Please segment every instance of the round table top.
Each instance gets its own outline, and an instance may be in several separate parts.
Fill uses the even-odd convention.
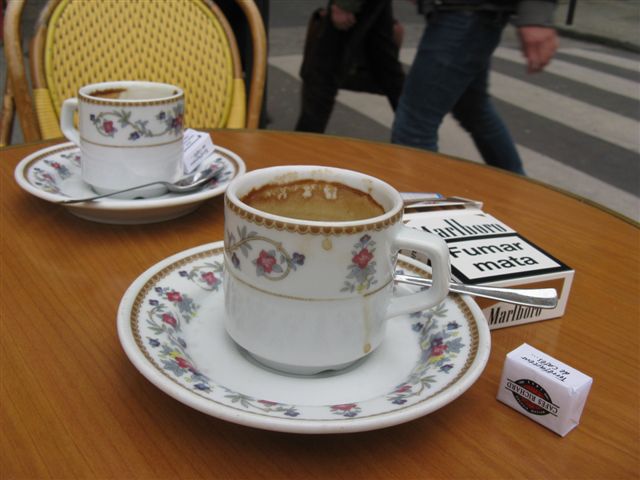
[[[172,254],[223,238],[223,197],[208,199],[195,212],[170,221],[141,225],[107,225],[77,218],[62,207],[27,194],[13,179],[14,169],[21,158],[53,143],[40,143],[3,148],[1,165],[2,305],[2,379],[0,473],[5,478],[419,478],[638,478],[640,413],[639,409],[640,231],[637,224],[578,198],[525,178],[477,164],[409,148],[331,136],[265,131],[212,131],[214,142],[238,154],[250,169],[283,164],[319,164],[354,169],[382,178],[400,191],[433,192],[481,200],[485,210],[576,271],[565,313],[559,318],[491,331],[492,350],[487,366],[473,386],[453,402],[428,415],[394,427],[345,435],[306,436],[254,429],[207,416],[162,393],[131,366],[119,342],[114,323],[122,294],[143,271]],[[578,427],[562,438],[496,400],[505,355],[525,342],[593,378],[593,385]]]

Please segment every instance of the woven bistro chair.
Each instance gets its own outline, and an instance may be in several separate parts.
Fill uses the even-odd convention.
[[[192,128],[257,128],[263,101],[266,67],[266,35],[261,16],[253,0],[235,0],[247,19],[251,35],[253,59],[247,95],[242,65],[233,29],[219,7],[210,0],[49,0],[41,12],[29,50],[29,59],[32,83],[32,99],[23,91],[27,88],[21,57],[18,23],[25,0],[10,0],[6,11],[5,28],[5,45],[9,74],[19,117],[26,141],[61,137],[59,118],[62,103],[67,98],[76,96],[79,87],[86,84],[114,80],[145,80],[176,84],[185,90],[185,126]]]

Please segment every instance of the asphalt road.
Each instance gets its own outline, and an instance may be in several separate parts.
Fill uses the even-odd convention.
[[[614,46],[562,37],[560,50],[544,74],[530,75],[525,72],[514,28],[508,26],[494,58],[490,89],[497,107],[509,127],[521,154],[529,176],[593,200],[636,220],[640,218],[640,55]],[[267,104],[269,119],[268,129],[293,130],[299,110],[300,81],[298,73],[309,14],[325,2],[310,0],[271,0],[269,26],[270,41]],[[326,133],[385,142],[389,141],[393,114],[385,99],[380,96],[341,91]],[[410,2],[395,0],[394,13],[406,28],[401,59],[408,70],[425,23]],[[445,153],[476,161],[482,161],[467,134],[452,119],[447,118],[440,132],[440,149]]]

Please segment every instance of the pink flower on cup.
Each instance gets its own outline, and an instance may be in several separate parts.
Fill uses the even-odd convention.
[[[115,129],[112,121],[110,121],[106,120],[108,121],[104,121],[102,127],[105,133],[109,135],[112,135],[115,131]]]
[[[167,299],[172,302],[180,302],[183,300],[182,297],[180,293],[175,291],[171,291],[167,293]]]
[[[265,273],[271,273],[273,269],[277,262],[275,257],[264,250],[262,250],[259,255],[258,259],[256,261],[257,265],[262,268]]]
[[[434,346],[433,345],[431,355],[432,357],[444,355],[446,352],[447,348],[448,348],[446,344],[439,344]]]
[[[365,269],[369,263],[373,258],[373,254],[366,248],[364,248],[352,258],[352,262],[362,269]]]
[[[175,357],[175,360],[179,367],[185,369],[191,369],[193,368],[191,364],[185,359],[181,357]]]
[[[333,405],[330,408],[332,413],[338,415],[343,416],[347,418],[351,418],[357,416],[361,412],[361,408],[357,404],[353,403]]]
[[[204,281],[210,286],[216,285],[219,281],[219,280],[215,275],[213,272],[204,272],[206,273],[202,273],[201,277],[203,281]]]
[[[163,313],[165,314],[162,314],[162,321],[167,324],[175,328],[177,324],[177,320],[171,315],[167,313]]]
[[[331,406],[331,410],[336,411],[349,411],[357,407],[357,404],[351,403],[347,404],[345,404],[335,405]]]
[[[409,391],[411,391],[412,388],[411,385],[407,384],[403,384],[396,388],[395,392],[398,393],[403,393]]]
[[[172,121],[171,127],[176,130],[178,130],[182,128],[183,122],[183,115],[177,115]]]
[[[355,292],[362,294],[368,291],[371,287],[377,283],[376,274],[376,264],[375,257],[376,243],[369,234],[365,234],[353,245],[351,262],[347,267],[348,273],[340,291],[352,293]]]

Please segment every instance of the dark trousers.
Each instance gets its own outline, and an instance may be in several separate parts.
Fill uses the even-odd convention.
[[[393,40],[393,14],[390,0],[367,1],[363,6],[363,10],[357,17],[357,24],[347,32],[338,30],[332,24],[329,14],[324,18],[320,37],[312,51],[305,51],[305,58],[301,74],[303,79],[301,112],[295,130],[300,131],[323,133],[329,120],[338,90],[346,78],[362,63],[366,64],[372,79],[387,97],[394,111],[398,104],[404,81],[404,73],[398,58],[398,47]]]
[[[518,173],[524,174],[522,163],[509,131],[494,107],[489,94],[489,77],[491,57],[499,42],[508,18],[485,12],[443,12],[429,18],[429,24],[419,44],[418,51],[408,75],[392,129],[392,142],[434,151],[438,151],[438,131],[445,115],[450,112],[469,133],[487,164]]]

